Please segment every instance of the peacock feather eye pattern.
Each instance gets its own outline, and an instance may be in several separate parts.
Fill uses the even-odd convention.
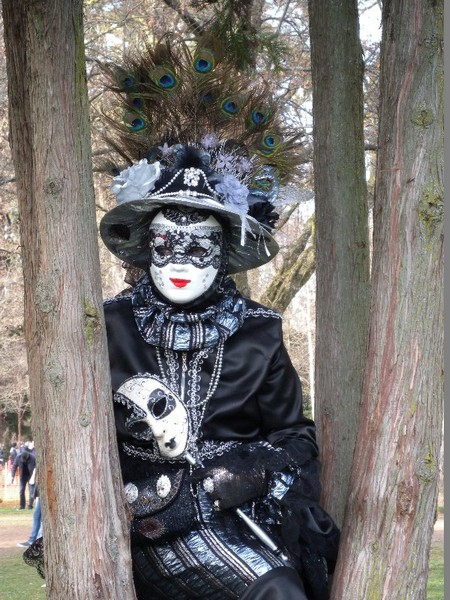
[[[145,127],[145,121],[140,117],[135,117],[131,122],[130,124],[133,131],[140,131],[144,129]]]
[[[179,144],[203,148],[209,152],[212,169],[224,147],[231,148],[236,158],[236,174],[245,178],[245,182],[252,181],[252,177],[261,167],[272,166],[282,182],[292,179],[304,156],[298,133],[292,131],[279,111],[276,95],[272,95],[265,82],[252,75],[247,77],[231,63],[216,37],[207,34],[195,44],[185,42],[175,34],[167,34],[159,42],[148,44],[142,53],[127,56],[121,65],[107,64],[102,67],[108,81],[107,86],[115,95],[117,102],[105,117],[110,127],[104,138],[119,156],[119,163],[127,165],[149,156],[154,160],[163,160],[169,167],[172,145]],[[217,138],[217,151],[202,145],[201,139],[211,139],[211,135]]]
[[[272,189],[274,185],[273,179],[266,178],[260,177],[256,177],[253,182],[255,186],[256,187],[260,189],[268,191]]]
[[[279,149],[282,142],[281,136],[276,134],[272,132],[270,132],[263,135],[260,139],[258,146],[259,151],[266,155],[270,155]]]
[[[241,110],[242,106],[242,99],[238,96],[232,96],[224,99],[221,103],[221,108],[224,114],[228,116],[233,116],[237,114]]]
[[[138,110],[143,110],[145,105],[145,103],[143,97],[139,95],[130,95],[129,98],[130,107],[133,109]]]
[[[147,124],[144,116],[135,112],[127,112],[124,117],[125,123],[128,129],[134,132],[139,132],[145,129]]]
[[[206,105],[210,105],[214,102],[215,98],[213,93],[212,91],[209,91],[202,93],[200,97],[201,102]]]
[[[135,77],[131,74],[127,73],[124,73],[122,78],[119,80],[119,84],[122,89],[126,90],[130,90],[136,85],[136,81]]]
[[[150,79],[156,86],[165,91],[173,91],[178,87],[179,83],[179,79],[173,70],[164,65],[155,67],[149,74]]]
[[[206,48],[200,48],[196,53],[194,57],[193,66],[195,72],[201,74],[206,74],[211,72],[215,68],[216,64],[216,60],[213,51]]]
[[[266,123],[267,119],[267,115],[262,112],[261,110],[255,109],[252,113],[252,122],[256,125],[263,125]]]

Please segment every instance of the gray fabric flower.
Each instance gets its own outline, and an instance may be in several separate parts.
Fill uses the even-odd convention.
[[[116,197],[118,204],[134,200],[138,200],[144,198],[148,193],[154,189],[156,181],[160,178],[161,172],[160,162],[156,162],[149,164],[146,159],[142,159],[139,163],[131,166],[121,172],[118,176],[114,177],[111,190]]]
[[[244,185],[233,175],[228,174],[223,177],[222,181],[215,186],[216,191],[224,196],[224,205],[235,209],[237,212],[246,214],[248,211],[248,206],[247,197],[249,193],[248,187]]]

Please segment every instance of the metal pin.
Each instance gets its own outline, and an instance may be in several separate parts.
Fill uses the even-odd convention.
[[[275,554],[281,558],[286,564],[291,565],[290,561],[288,557],[278,546],[268,534],[239,508],[234,508],[234,511],[240,519],[242,519],[254,534]],[[194,458],[189,452],[185,452],[184,456],[189,463],[193,466],[199,465],[197,466],[203,467],[202,462]]]

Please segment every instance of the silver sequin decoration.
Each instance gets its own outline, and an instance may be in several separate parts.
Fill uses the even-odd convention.
[[[129,504],[131,504],[137,500],[138,496],[138,489],[136,485],[130,482],[130,483],[126,484],[124,488],[126,500],[127,500]]]
[[[214,491],[214,482],[213,478],[209,477],[207,477],[203,482],[203,486],[204,490],[208,493],[213,493]]]
[[[161,498],[166,498],[169,494],[171,490],[171,482],[168,476],[164,475],[161,475],[158,479],[156,485],[156,491],[157,495]]]

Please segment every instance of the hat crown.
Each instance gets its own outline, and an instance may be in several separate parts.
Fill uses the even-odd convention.
[[[197,167],[184,167],[176,170],[167,183],[156,185],[154,190],[147,197],[158,196],[156,197],[173,196],[184,196],[205,197],[210,199],[214,199],[216,195],[215,191],[211,186],[208,181],[207,175],[204,170]]]
[[[188,228],[191,229],[197,228],[208,229],[216,231],[222,231],[222,226],[219,222],[213,215],[200,212],[194,209],[185,209],[181,208],[161,209],[151,221],[149,229],[161,231],[165,229],[175,229],[179,230]]]

